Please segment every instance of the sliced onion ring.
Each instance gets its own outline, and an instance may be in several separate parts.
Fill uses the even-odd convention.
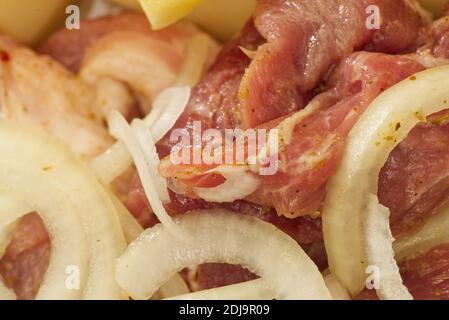
[[[171,87],[160,93],[156,98],[152,106],[152,111],[146,117],[144,121],[151,129],[152,136],[156,143],[165,136],[165,135],[173,126],[185,109],[190,97],[190,88],[186,87]],[[107,185],[117,178],[131,166],[132,162],[132,158],[124,144],[120,142],[117,142],[102,154],[91,161],[91,166],[94,171],[102,182]]]
[[[161,92],[156,98],[152,106],[152,110],[144,119],[144,121],[151,130],[153,138],[156,143],[160,141],[170,130],[184,111],[190,98],[191,91],[190,87],[184,86],[179,86],[175,87],[171,87]]]
[[[326,246],[331,271],[347,288],[352,295],[356,295],[363,289],[366,277],[365,270],[367,263],[365,246],[366,234],[363,227],[368,201],[371,195],[376,195],[378,186],[378,176],[391,151],[401,142],[416,125],[428,116],[441,110],[449,108],[449,66],[444,66],[419,73],[412,77],[397,84],[379,96],[362,116],[349,135],[346,151],[339,169],[328,185],[327,194],[323,210],[323,226]]]
[[[122,297],[121,291],[114,280],[114,260],[125,250],[125,244],[114,208],[106,192],[86,165],[63,144],[40,130],[8,121],[2,119],[0,126],[0,188],[3,192],[18,197],[41,215],[52,242],[52,247],[49,266],[36,299],[77,299],[83,297],[87,299],[117,299]],[[70,265],[79,268],[80,288],[68,288],[66,284],[67,276],[66,270]]]
[[[259,279],[254,280],[228,286],[205,290],[169,298],[166,300],[273,300],[276,296],[276,294],[272,288],[266,284],[265,280],[259,278]]]
[[[161,287],[158,291],[162,298],[165,298],[177,296],[188,294],[190,291],[188,286],[182,277],[179,273],[176,273],[172,278]]]
[[[109,192],[110,197],[116,209],[118,215],[125,239],[128,244],[132,242],[143,232],[143,228],[141,226],[138,222],[121,201],[111,192]]]
[[[276,294],[272,288],[268,286],[264,279],[259,278],[259,279],[249,281],[232,285],[185,294],[177,296],[171,296],[165,300],[245,300],[272,300],[276,298]],[[346,290],[342,287],[338,280],[331,273],[323,274],[325,283],[331,295],[333,300],[350,300],[350,297]]]
[[[205,263],[218,262],[242,265],[262,277],[275,292],[278,299],[330,299],[330,294],[317,267],[298,245],[295,241],[272,225],[255,218],[241,216],[225,210],[210,210],[201,212],[192,212],[177,219],[178,225],[189,233],[195,235],[194,241],[189,243],[179,241],[161,224],[145,231],[128,249],[118,260],[116,278],[121,288],[134,299],[147,299],[153,295],[161,285],[186,266]]]

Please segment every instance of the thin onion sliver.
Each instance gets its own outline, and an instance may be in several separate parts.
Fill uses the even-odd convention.
[[[164,184],[160,185],[154,179],[151,168],[155,164],[150,164],[151,160],[146,157],[143,148],[151,148],[152,137],[149,131],[146,127],[144,128],[147,133],[147,139],[151,142],[147,145],[142,147],[141,143],[133,130],[120,113],[112,112],[109,118],[109,122],[111,133],[127,147],[134,161],[146,195],[151,207],[161,223],[173,234],[177,237],[186,241],[190,240],[190,236],[176,224],[166,211],[159,196],[165,187],[165,192],[167,192],[166,186]]]
[[[117,212],[123,232],[125,239],[128,244],[134,241],[143,232],[143,228],[141,226],[138,222],[121,201],[115,195],[110,192],[110,196],[112,201],[113,202]]]
[[[259,279],[237,284],[212,289],[204,290],[174,297],[166,300],[273,300],[276,296],[276,294],[272,288],[266,284],[265,280],[259,278]]]
[[[184,111],[190,97],[190,88],[186,87],[172,87],[163,91],[156,97],[152,107],[152,111],[143,119],[150,129],[154,140],[156,143],[165,136],[173,126]],[[117,142],[103,153],[91,161],[91,166],[94,171],[102,182],[106,185],[110,183],[128,169],[132,164],[132,159],[125,145],[121,142]]]
[[[403,283],[401,277],[399,269],[395,260],[395,255],[392,245],[394,241],[390,228],[389,218],[390,214],[389,209],[379,204],[378,198],[372,194],[369,198],[365,216],[364,227],[366,235],[366,243],[367,261],[370,266],[376,266],[380,272],[376,292],[379,297],[384,300],[412,300],[413,298]]]

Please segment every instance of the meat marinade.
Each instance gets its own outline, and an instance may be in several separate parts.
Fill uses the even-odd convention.
[[[259,217],[274,224],[289,234],[304,247],[321,268],[327,267],[320,220],[306,216],[319,212],[327,180],[335,171],[344,149],[344,139],[362,112],[377,95],[395,83],[424,68],[412,55],[421,46],[431,46],[434,57],[448,57],[448,24],[445,18],[431,25],[406,1],[377,0],[373,1],[347,0],[259,0],[253,19],[247,25],[238,39],[225,46],[210,70],[194,89],[189,105],[175,127],[183,129],[191,120],[200,120],[204,128],[250,128],[287,117],[313,100],[320,106],[316,112],[302,121],[294,124],[294,134],[291,144],[281,156],[285,170],[273,178],[266,177],[258,191],[247,199],[228,204],[216,204],[171,193],[172,202],[166,207],[171,215],[181,214],[192,209],[223,206],[234,211]],[[390,207],[392,228],[397,236],[407,232],[429,215],[445,204],[449,188],[449,180],[446,173],[449,132],[446,114],[443,112],[415,128],[407,139],[394,150],[381,173],[379,185],[379,197],[382,203]],[[19,224],[19,229],[0,264],[0,272],[21,298],[32,298],[48,263],[50,243],[42,225],[27,217]],[[448,279],[446,268],[449,249],[443,246],[420,258],[406,262],[401,267],[404,278],[416,298],[448,298],[447,291],[443,285],[434,290],[438,279]],[[92,29],[98,31],[83,33],[71,38],[76,45],[67,50],[60,45],[65,36],[64,31],[55,34],[41,49],[61,62],[73,71],[78,71],[85,50],[97,37],[121,28],[106,19],[92,21]],[[214,264],[199,268],[194,289],[209,288],[250,279],[255,277],[239,267]],[[151,213],[137,177],[128,196],[127,206],[143,225],[150,226],[157,222]],[[366,29],[366,5],[378,5],[383,18],[380,29]],[[316,166],[305,167],[296,160],[308,152],[318,152],[322,157]],[[165,157],[171,148],[167,137],[158,146],[160,154]],[[132,20],[131,24],[138,31],[148,32],[147,24]],[[322,152],[323,142],[329,135],[335,138],[326,152]],[[257,53],[252,61],[241,51],[240,46]],[[31,237],[30,228],[44,231]],[[437,268],[424,268],[430,259]],[[129,23],[126,14],[117,18]],[[431,173],[424,177],[422,167]],[[217,276],[224,271],[227,277]]]

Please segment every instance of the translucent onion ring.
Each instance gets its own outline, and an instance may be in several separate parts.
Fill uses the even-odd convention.
[[[145,117],[144,121],[150,129],[153,137],[156,143],[171,129],[185,109],[189,100],[191,90],[187,87],[170,87],[159,94],[155,99],[150,113]],[[106,185],[110,183],[128,169],[132,165],[133,160],[126,147],[122,142],[118,141],[107,150],[95,158],[91,162],[91,166],[94,171],[102,182]]]
[[[204,290],[177,296],[172,296],[165,300],[204,300],[208,299],[213,300],[270,300],[275,299],[276,295],[272,288],[268,286],[264,279],[259,278],[259,279],[217,288]],[[325,283],[331,295],[333,300],[349,300],[351,299],[349,295],[336,278],[331,274],[327,273],[323,274]]]
[[[261,276],[274,291],[278,299],[331,299],[330,294],[317,267],[304,252],[293,239],[272,225],[251,217],[244,217],[225,210],[211,210],[200,212],[192,212],[177,219],[178,226],[190,234],[195,235],[193,242],[182,242],[175,237],[161,224],[145,231],[127,250],[118,260],[116,270],[116,278],[121,288],[134,299],[148,299],[158,290],[161,285],[186,266],[214,262],[238,264]]]
[[[62,143],[40,130],[1,119],[0,128],[0,189],[18,197],[41,215],[52,240],[52,247],[49,267],[36,298],[41,299],[77,299],[81,297],[88,299],[122,299],[122,293],[114,279],[114,261],[125,249],[125,243],[115,209],[107,193],[86,165]],[[80,289],[71,289],[66,286],[67,275],[66,271],[69,266],[79,267]]]
[[[222,287],[195,292],[166,299],[167,300],[271,300],[275,298],[276,294],[273,289],[268,286],[264,279],[258,279],[236,284]]]
[[[381,94],[370,106],[355,126],[349,135],[346,151],[339,169],[328,185],[327,194],[323,210],[323,225],[326,247],[331,271],[346,287],[353,296],[363,289],[366,277],[365,272],[367,265],[365,246],[365,239],[366,235],[364,228],[365,215],[369,197],[377,193],[379,172],[386,161],[390,153],[408,134],[416,125],[428,116],[441,110],[449,109],[449,66],[444,66],[419,73],[403,81]]]

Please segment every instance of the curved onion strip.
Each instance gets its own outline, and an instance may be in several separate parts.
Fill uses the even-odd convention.
[[[270,300],[275,299],[275,294],[271,288],[267,286],[264,280],[259,278],[259,279],[217,288],[204,290],[180,295],[181,294],[162,294],[162,299],[169,300],[251,300]],[[352,300],[345,288],[341,284],[336,277],[331,274],[326,274],[324,278],[325,283],[331,295],[333,300]],[[163,287],[158,291],[161,292]]]
[[[134,217],[118,198],[114,194],[110,193],[111,198],[116,208],[118,214],[125,238],[128,244],[133,243],[144,230],[137,221]],[[166,283],[160,288],[159,292],[162,297],[168,297],[185,294],[189,292],[188,286],[180,275],[176,274]]]
[[[272,288],[266,284],[265,280],[259,278],[259,279],[249,281],[232,285],[212,289],[204,290],[183,295],[170,298],[166,300],[271,300],[275,298],[276,294]]]
[[[193,188],[194,192],[201,198],[207,201],[220,203],[231,202],[244,198],[256,191],[260,184],[260,180],[251,172],[247,166],[240,166],[236,167],[228,166],[221,166],[211,171],[220,174],[227,180],[217,187],[209,188]]]
[[[254,280],[227,286],[195,292],[178,296],[171,296],[171,298],[167,298],[167,300],[207,300],[205,299],[214,300],[270,300],[275,299],[276,295],[272,288],[268,287],[264,279],[259,278]],[[347,292],[335,277],[331,274],[326,274],[324,278],[325,283],[331,295],[334,300],[350,300],[351,298]]]
[[[134,241],[144,230],[138,222],[121,201],[110,191],[110,196],[113,203],[116,209],[118,215],[125,239],[128,244]]]
[[[324,272],[323,274],[325,283],[327,287],[328,288],[333,300],[351,300],[351,298],[347,291],[342,285],[338,279],[332,274],[328,272]]]
[[[180,73],[176,82],[176,86],[185,86],[192,87],[196,85],[200,80],[206,66],[208,62],[208,58],[211,53],[212,49],[213,41],[210,37],[205,34],[199,34],[192,37],[189,41],[187,45],[184,62]]]
[[[159,292],[162,298],[166,298],[178,296],[188,294],[190,291],[186,283],[182,277],[179,273],[176,273],[173,277],[160,288],[158,292]]]
[[[111,134],[125,145],[128,149],[134,161],[146,195],[151,207],[161,223],[173,234],[182,239],[187,240],[189,239],[189,235],[176,224],[168,214],[165,209],[162,201],[159,197],[163,191],[168,192],[164,185],[157,185],[151,168],[155,166],[149,162],[153,159],[148,159],[145,155],[144,148],[150,150],[151,148],[155,148],[149,131],[143,124],[138,122],[137,126],[141,128],[142,133],[147,133],[148,145],[143,146],[134,132],[120,113],[116,112],[112,112],[109,118],[109,122]]]
[[[103,184],[108,185],[117,178],[123,173],[130,167],[132,163],[132,159],[128,151],[124,145],[120,142],[116,142],[109,148],[107,150],[90,161],[90,165],[92,169]]]
[[[375,195],[370,195],[367,206],[364,224],[366,235],[366,249],[367,261],[369,265],[378,267],[380,271],[380,275],[379,288],[375,290],[379,298],[386,300],[412,300],[413,298],[404,284],[403,284],[399,269],[395,260],[395,254],[392,245],[394,241],[390,228],[390,223],[389,219],[390,215],[389,209],[379,204],[378,199]]]
[[[25,202],[18,196],[12,193],[0,192],[0,230],[6,227],[24,215],[31,212],[35,210],[32,206]]]
[[[442,244],[449,243],[449,208],[445,208],[443,211],[429,218],[420,230],[415,233],[400,239],[395,242],[394,247],[396,254],[396,259],[401,262],[407,259],[416,257],[416,256],[426,252],[431,249]]]
[[[242,52],[250,59],[252,60],[256,57],[257,51],[248,49],[242,46],[239,47]]]
[[[152,136],[156,143],[165,136],[165,135],[173,126],[183,112],[190,97],[190,88],[186,87],[172,87],[163,91],[156,97],[152,107],[152,111],[148,114],[144,120],[151,129]],[[120,142],[117,142],[103,153],[91,161],[91,166],[94,171],[102,182],[107,185],[128,169],[132,164],[132,158],[124,144]]]
[[[20,194],[20,202],[26,203],[39,212],[53,242],[48,269],[36,297],[38,299],[81,299],[81,290],[70,290],[65,285],[66,277],[65,271],[68,265],[78,266],[80,271],[80,289],[84,287],[86,280],[88,257],[88,249],[81,220],[73,203],[63,193],[55,192],[62,184],[54,179],[47,179],[42,168],[48,164],[48,157],[52,157],[52,163],[60,165],[63,160],[59,154],[45,143],[31,135],[29,130],[21,132],[22,127],[16,127],[5,121],[0,121],[0,148],[2,155],[7,155],[0,158],[0,185],[2,192],[13,194],[17,198]],[[9,223],[26,212],[18,212],[8,212],[17,215],[4,223]],[[42,156],[44,152],[48,156]],[[34,141],[34,145],[30,143]]]
[[[156,98],[149,115],[144,118],[144,121],[150,129],[153,138],[156,143],[160,141],[170,130],[175,124],[184,111],[190,98],[191,92],[191,88],[183,86],[185,87],[172,87],[165,90]]]
[[[13,290],[12,290],[5,286],[0,277],[0,301],[12,300],[16,300],[17,298]]]
[[[160,164],[160,160],[157,151],[155,143],[153,139],[150,131],[142,120],[137,119],[132,122],[132,129],[140,145],[140,148],[143,153],[145,159],[147,164],[147,171],[151,176],[153,181],[157,187],[155,191],[158,193],[160,200],[164,203],[170,202],[169,194],[167,188],[167,182],[165,178],[159,175],[158,168]]]
[[[235,264],[240,264],[263,278],[275,291],[278,298],[283,299],[329,299],[330,295],[322,277],[317,267],[298,245],[295,241],[272,225],[255,218],[241,216],[225,210],[209,210],[201,212],[194,212],[180,217],[177,221],[180,227],[190,234],[196,235],[194,241],[189,243],[179,241],[161,224],[145,231],[128,249],[118,260],[116,278],[122,289],[135,299],[148,299],[161,285],[186,266],[215,262]]]
[[[3,256],[8,246],[12,239],[14,231],[18,225],[18,221],[15,222],[10,224],[5,227],[1,228],[0,229],[0,258]]]
[[[389,155],[399,142],[406,138],[411,129],[427,116],[444,109],[449,108],[449,65],[422,72],[394,86],[379,96],[362,116],[349,135],[346,151],[339,169],[328,185],[327,195],[323,210],[323,226],[327,251],[331,270],[347,288],[352,295],[359,293],[364,286],[366,262],[365,253],[365,237],[363,228],[364,214],[370,194],[376,195],[378,184],[378,175]]]
[[[56,139],[39,130],[2,120],[0,124],[0,188],[18,195],[41,215],[52,240],[52,247],[49,267],[37,296],[38,299],[50,298],[59,299],[77,299],[82,295],[87,299],[115,299],[121,297],[121,292],[114,280],[114,259],[125,250],[125,244],[114,208],[106,192],[85,164]],[[67,289],[66,284],[66,269],[70,266],[79,267],[81,290]]]

